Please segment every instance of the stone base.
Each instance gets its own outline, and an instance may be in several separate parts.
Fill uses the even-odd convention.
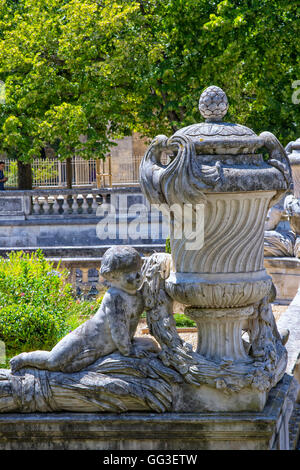
[[[276,302],[281,304],[288,305],[292,300],[295,296],[299,287],[300,281],[300,259],[296,258],[292,258],[284,257],[281,258],[277,257],[266,257],[264,260],[264,265],[267,272],[272,278],[274,284],[276,288],[277,293]]]
[[[162,414],[144,413],[109,414],[71,413],[36,414],[0,414],[0,450],[7,450],[141,450],[263,450],[276,449],[285,450],[289,449],[289,422],[295,403],[295,382],[291,376],[285,375],[281,381],[270,393],[266,406],[262,412],[226,413],[166,413]]]
[[[265,406],[268,394],[265,392],[259,392],[257,389],[245,388],[240,391],[232,393],[224,393],[224,390],[210,387],[206,385],[196,386],[188,384],[181,384],[173,388],[173,411],[181,413],[182,412],[202,412],[233,412],[231,413],[250,411],[258,412],[263,410]]]

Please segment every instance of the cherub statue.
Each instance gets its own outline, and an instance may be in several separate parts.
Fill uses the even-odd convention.
[[[11,359],[10,363],[12,372],[25,367],[32,367],[50,371],[73,372],[79,371],[87,367],[101,357],[108,355],[116,351],[120,352],[123,356],[142,357],[146,354],[147,346],[146,342],[141,349],[131,342],[136,330],[140,316],[143,311],[143,302],[142,295],[137,291],[141,278],[140,271],[142,264],[142,258],[134,248],[127,246],[117,246],[107,250],[103,256],[100,273],[109,282],[110,287],[105,294],[99,309],[95,315],[66,336],[50,351],[37,351],[21,354]]]

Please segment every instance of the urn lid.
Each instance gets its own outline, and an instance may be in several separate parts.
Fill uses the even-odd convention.
[[[263,146],[263,140],[256,135],[254,131],[247,127],[239,124],[224,122],[223,119],[227,112],[229,105],[227,97],[224,91],[220,88],[216,86],[210,86],[204,90],[200,97],[199,104],[199,108],[201,115],[205,118],[205,122],[194,124],[179,130],[173,135],[187,135],[193,140],[197,148],[201,149],[201,153],[216,154],[221,154],[254,153],[258,148]]]

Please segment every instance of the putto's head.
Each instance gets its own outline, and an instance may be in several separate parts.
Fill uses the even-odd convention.
[[[140,272],[142,265],[142,259],[138,252],[133,247],[127,246],[117,246],[108,249],[103,255],[100,273],[104,278],[112,284],[129,291],[136,290],[139,286],[141,277]]]

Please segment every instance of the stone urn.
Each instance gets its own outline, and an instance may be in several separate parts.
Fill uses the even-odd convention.
[[[242,125],[222,121],[228,111],[228,101],[225,93],[219,87],[211,86],[202,93],[199,103],[200,112],[204,118],[203,122],[180,129],[170,138],[160,135],[153,140],[141,163],[140,179],[143,192],[150,202],[170,210],[170,239],[173,269],[166,283],[166,290],[174,300],[186,306],[186,314],[197,322],[198,332],[198,352],[208,360],[217,361],[252,361],[242,337],[243,332],[253,317],[257,304],[269,296],[272,284],[271,278],[264,269],[264,227],[266,215],[270,207],[279,201],[292,184],[291,168],[285,150],[273,134],[265,132],[258,135],[252,130]],[[163,152],[169,154],[171,162],[165,166],[160,163]],[[184,217],[186,205],[190,216]],[[200,243],[191,243],[192,237]],[[179,236],[178,225],[182,228]]]

